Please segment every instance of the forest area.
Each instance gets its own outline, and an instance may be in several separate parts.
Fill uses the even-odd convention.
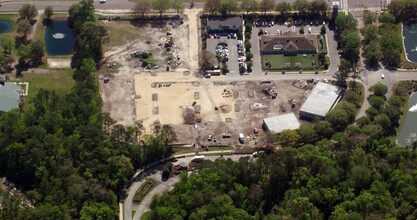
[[[73,5],[69,10],[69,19],[76,34],[73,59],[75,64],[73,76],[77,83],[70,93],[62,97],[50,91],[41,90],[33,100],[33,107],[26,110],[8,112],[0,115],[0,176],[4,176],[18,188],[24,192],[29,203],[22,203],[22,199],[0,190],[1,205],[0,220],[36,219],[116,219],[118,215],[118,198],[124,186],[138,167],[171,155],[172,150],[168,143],[175,136],[169,126],[162,126],[154,130],[154,135],[144,135],[140,126],[132,127],[123,127],[109,117],[109,113],[102,113],[102,104],[95,73],[102,57],[101,27],[95,21],[93,1],[87,0]]]

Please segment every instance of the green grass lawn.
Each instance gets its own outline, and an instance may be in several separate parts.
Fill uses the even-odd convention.
[[[152,218],[151,213],[150,211],[147,211],[143,213],[141,217],[141,220],[151,220],[151,216]],[[131,212],[135,212],[137,211],[133,211]]]
[[[191,153],[195,152],[195,148],[191,147],[183,147],[173,146],[174,155],[178,154],[182,154]]]
[[[316,68],[316,67],[311,64],[315,63],[317,66],[319,63],[318,58],[318,54],[298,54],[295,56],[287,56],[280,54],[269,54],[267,55],[261,55],[262,67],[265,70],[290,70],[294,71],[301,70],[321,70],[322,66]],[[327,47],[326,38],[322,37],[322,35],[317,35],[317,42],[318,52],[327,51]],[[267,61],[271,62],[271,68],[269,68],[265,65]]]
[[[126,39],[135,39],[139,37],[139,34],[140,28],[134,26],[129,22],[131,21],[113,21],[110,23],[102,21],[99,21],[99,24],[103,26],[107,29],[109,36],[108,38],[104,40],[104,51],[110,50],[112,47],[117,46],[121,46],[125,44]]]
[[[267,55],[262,55],[261,57],[262,64],[262,68],[265,70],[297,70],[301,69],[298,67],[300,67],[304,70],[314,70],[314,67],[312,65],[313,60],[316,64],[320,63],[318,61],[318,55],[316,54],[306,54],[306,57],[302,54],[301,54],[294,56],[285,56],[281,54],[269,54]],[[266,68],[266,63],[268,60],[271,64],[271,68]]]
[[[18,81],[25,82],[29,82],[29,89],[28,96],[24,100],[24,108],[27,108],[32,105],[32,100],[36,95],[40,89],[44,89],[54,91],[59,95],[62,96],[70,92],[71,88],[75,85],[75,81],[74,81],[72,76],[73,70],[69,69],[52,69],[47,73],[24,73],[23,78],[18,79],[13,81],[20,82]]]

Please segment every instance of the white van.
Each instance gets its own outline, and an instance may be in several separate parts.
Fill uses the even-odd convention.
[[[243,133],[240,133],[239,136],[239,140],[240,144],[243,144],[244,142],[244,137]]]

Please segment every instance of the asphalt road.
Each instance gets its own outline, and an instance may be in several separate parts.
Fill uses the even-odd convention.
[[[140,178],[129,187],[128,191],[128,195],[123,204],[123,214],[124,219],[128,219],[139,220],[143,213],[148,210],[154,196],[161,194],[165,192],[173,189],[175,185],[179,180],[178,176],[174,176],[166,181],[161,180],[162,169],[165,164],[162,164],[152,169],[150,169],[144,172],[139,176]],[[158,182],[157,186],[145,196],[141,203],[137,204],[132,202],[134,195],[136,191],[144,181],[149,178],[152,178]],[[177,162],[174,163],[174,165],[183,162],[189,163],[194,155],[190,154],[190,156],[183,158],[179,158]],[[236,161],[241,157],[246,157],[252,155],[224,155],[223,158],[229,158]],[[220,157],[220,155],[205,155],[205,159],[213,161]],[[132,216],[132,211],[135,210],[136,212],[134,216]],[[216,152],[221,154],[221,151]],[[216,153],[215,151],[210,153]]]

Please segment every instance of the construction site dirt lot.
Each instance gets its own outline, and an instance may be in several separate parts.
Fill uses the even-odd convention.
[[[125,125],[135,125],[135,96],[134,75],[142,71],[146,71],[139,58],[131,57],[136,52],[150,52],[153,56],[147,60],[160,67],[157,69],[152,69],[152,71],[158,71],[165,70],[168,57],[173,60],[170,70],[187,71],[190,67],[189,58],[188,23],[187,16],[181,17],[174,16],[172,19],[154,20],[145,21],[141,20],[122,21],[102,22],[102,24],[109,32],[109,39],[107,43],[122,41],[122,46],[114,46],[104,54],[104,62],[97,74],[99,79],[100,91],[103,102],[103,112],[108,112],[112,118],[120,124]],[[129,30],[127,35],[110,33],[120,31],[116,27],[121,25]],[[169,51],[166,50],[165,44],[169,38],[173,38],[173,44]]]
[[[297,115],[302,104],[305,100],[312,86],[307,85],[304,81],[278,81],[262,84],[258,81],[246,82],[227,82],[218,80],[198,79],[190,75],[186,75],[181,72],[162,72],[154,75],[148,72],[142,72],[135,75],[136,107],[136,120],[142,122],[147,132],[151,132],[155,123],[172,125],[177,135],[178,144],[202,146],[234,145],[239,144],[238,136],[240,132],[245,135],[245,146],[253,146],[259,144],[257,137],[262,134],[262,118],[293,112]],[[269,90],[276,92],[277,96],[274,100],[264,91]],[[259,131],[258,135],[254,135],[254,127]],[[212,141],[208,140],[209,135],[212,135]],[[223,134],[227,134],[228,138],[223,138]]]

